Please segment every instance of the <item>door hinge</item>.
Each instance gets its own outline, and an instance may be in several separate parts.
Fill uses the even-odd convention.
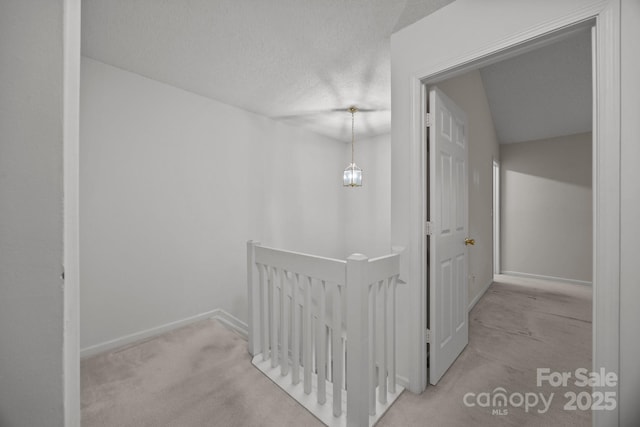
[[[433,233],[433,223],[429,221],[426,221],[425,224],[425,235],[431,236]]]
[[[426,329],[425,332],[425,341],[426,343],[430,343],[431,341],[431,333],[430,329]]]
[[[428,127],[432,126],[432,117],[430,113],[426,113],[425,116],[425,126]]]

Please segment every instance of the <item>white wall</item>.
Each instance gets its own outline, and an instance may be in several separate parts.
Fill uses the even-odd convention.
[[[469,236],[477,241],[474,246],[468,246],[469,262],[468,278],[469,285],[468,302],[476,301],[493,280],[493,221],[492,217],[493,203],[493,160],[499,158],[499,148],[491,113],[480,72],[476,70],[447,80],[436,85],[468,115],[469,164],[468,186],[469,226]]]
[[[500,146],[501,170],[501,271],[506,274],[514,273],[555,278],[590,284],[592,279],[592,226],[593,222],[592,205],[592,155],[591,132],[555,138]]]
[[[344,217],[346,221],[346,254],[361,253],[371,258],[387,254],[391,252],[390,241],[390,133],[381,136],[359,140],[356,135],[355,150],[355,160],[357,165],[363,169],[363,186],[358,188],[344,188],[346,198],[344,206]],[[344,162],[346,167],[351,155],[351,147],[348,143],[345,147]]]
[[[0,425],[4,427],[44,426],[60,426],[64,425],[63,398],[63,282],[61,278],[63,255],[63,1],[25,2],[21,0],[8,0],[0,4]]]
[[[344,192],[341,181],[342,171],[346,165],[345,144],[250,113],[83,57],[81,111],[81,346],[85,348],[215,309],[219,307],[246,322],[247,316],[246,279],[246,240],[257,239],[266,245],[334,257],[344,257]]]

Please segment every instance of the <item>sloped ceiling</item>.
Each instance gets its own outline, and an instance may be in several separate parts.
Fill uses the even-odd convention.
[[[391,33],[424,17],[454,0],[133,0],[84,0],[82,4],[82,54],[91,58],[235,106],[296,125],[304,126],[318,133],[346,141],[350,139],[350,114],[342,111],[352,104],[373,111],[356,115],[356,131],[360,137],[382,134],[390,131],[390,68],[389,41]]]
[[[493,118],[497,136],[501,143],[511,143],[543,139],[591,131],[592,122],[591,35],[588,29],[556,43],[486,67],[480,70]]]

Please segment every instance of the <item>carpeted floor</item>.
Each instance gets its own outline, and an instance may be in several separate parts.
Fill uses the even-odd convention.
[[[290,398],[251,364],[245,340],[213,320],[205,320],[135,345],[81,361],[82,427],[168,427],[245,426],[323,426],[312,415]]]
[[[501,426],[591,426],[591,411],[564,411],[564,405],[568,402],[563,393],[590,390],[573,386],[573,378],[568,383],[569,387],[536,387],[536,368],[548,368],[552,371],[571,372],[583,367],[591,371],[592,340],[591,335],[592,302],[591,287],[499,276],[469,314],[469,344],[436,386],[430,387],[420,396],[405,392],[381,420],[378,426],[434,426],[438,427]],[[514,393],[543,393],[546,400],[553,393],[550,409],[542,415],[532,408],[527,412],[521,407],[507,406],[508,415],[492,415],[491,407],[466,407],[463,400],[466,393],[490,393],[498,387],[504,388],[508,397]],[[537,408],[542,410],[543,404],[539,403]]]
[[[377,426],[591,426],[590,411],[567,411],[562,408],[567,401],[563,393],[586,391],[569,383],[569,387],[536,387],[536,368],[573,372],[579,367],[591,368],[591,289],[581,286],[502,277],[489,289],[470,314],[470,343],[438,385],[417,396],[406,391],[379,422]],[[323,426],[316,419],[251,365],[245,340],[214,321],[206,320],[118,350],[82,360],[82,427],[120,427],[291,426]],[[523,407],[507,406],[508,415],[492,415],[491,407],[467,407],[462,400],[466,393],[492,393],[496,387],[503,387],[508,397],[515,393],[542,393],[546,400],[554,392],[550,409],[542,415],[536,411],[544,406],[540,403],[527,412]]]

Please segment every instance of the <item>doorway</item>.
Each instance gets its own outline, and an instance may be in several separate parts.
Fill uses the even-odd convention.
[[[499,153],[494,152],[488,154],[482,171],[471,170],[469,174],[470,198],[474,192],[472,187],[481,181],[485,187],[484,200],[487,223],[485,227],[476,227],[476,232],[482,228],[488,230],[485,235],[480,241],[484,246],[486,270],[481,275],[475,274],[473,268],[469,273],[469,287],[476,290],[470,292],[470,308],[476,302],[492,282],[494,274],[502,271],[501,265],[500,224],[500,200],[502,193],[500,186],[500,168]],[[536,41],[535,46],[520,47],[509,52],[504,52],[498,57],[486,60],[473,66],[465,66],[463,71],[444,73],[434,78],[422,80],[422,84],[432,86],[436,85],[441,86],[449,79],[458,78],[471,71],[492,65],[560,43],[577,36],[585,37],[591,45],[591,23],[584,23]],[[434,354],[434,346],[431,342],[429,349],[429,358]],[[592,84],[590,77],[587,86],[588,93],[591,93]],[[430,205],[429,212],[438,212],[438,207]],[[434,266],[432,258],[424,268],[428,272],[429,265]],[[591,100],[588,104],[589,110],[587,114],[591,120]],[[470,201],[470,209],[481,204]],[[434,308],[434,299],[432,295],[428,303]],[[426,319],[434,318],[434,313],[425,315]],[[429,336],[433,338],[435,331],[429,330]],[[469,232],[473,238],[473,226]],[[586,70],[591,71],[591,67],[589,63]],[[477,245],[473,250],[479,250]],[[428,173],[424,171],[426,179]],[[432,146],[427,149],[432,151]],[[432,247],[429,252],[434,252]],[[434,366],[432,361],[429,366]],[[455,357],[450,361],[453,363]]]
[[[429,86],[429,92],[442,91],[468,118],[468,189],[469,245],[466,249],[469,301],[464,301],[465,310],[473,307],[493,282],[495,273],[500,273],[500,223],[508,220],[509,230],[503,239],[507,244],[508,271],[531,277],[571,282],[591,281],[592,260],[591,241],[592,214],[591,167],[591,111],[591,35],[588,27],[565,34],[544,46],[450,78]],[[457,304],[448,304],[437,297],[439,291],[447,299],[449,290],[457,287],[443,284],[433,273],[441,263],[431,255],[428,286],[431,304],[428,314],[431,341],[429,345],[429,382],[434,385],[441,375],[439,351],[449,345],[440,335],[449,336],[446,322],[439,331],[438,323],[454,312]],[[447,231],[445,225],[455,221],[455,214],[450,221],[445,216],[456,210],[456,204],[436,197],[441,191],[430,184],[430,208],[428,220],[432,223],[429,250],[431,254],[439,254],[434,238]],[[441,117],[429,98],[428,152],[432,157],[442,151],[431,135],[449,134],[451,112]],[[430,160],[427,180],[432,179],[441,162]],[[501,165],[503,178],[506,173],[507,192],[501,195]],[[460,353],[455,353],[447,362],[452,363]],[[580,358],[581,367],[591,361]],[[555,116],[556,120],[543,118],[545,114]],[[503,152],[507,162],[501,164]],[[461,245],[466,238],[457,238]],[[463,276],[455,271],[453,277]]]

